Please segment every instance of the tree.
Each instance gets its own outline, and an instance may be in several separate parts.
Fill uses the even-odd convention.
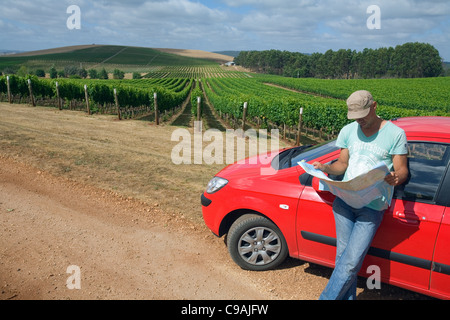
[[[113,78],[116,79],[123,79],[125,74],[124,72],[118,69],[115,69],[113,72]]]
[[[23,77],[24,77],[29,73],[27,68],[26,67],[22,65],[18,70],[17,73],[18,76]]]
[[[439,54],[438,50],[431,45],[430,44],[416,43],[416,52],[417,56],[416,65],[417,73],[419,77],[435,77],[441,75],[443,72],[442,59]]]
[[[58,77],[58,73],[56,69],[54,68],[56,67],[52,67],[50,70],[49,75],[50,73],[50,78],[53,79],[57,78]]]
[[[78,75],[83,78],[85,78],[83,79],[87,78],[88,74],[87,70],[84,68],[80,68],[78,71]]]
[[[107,71],[106,71],[104,67],[99,73],[99,79],[107,79],[109,78],[108,75]]]
[[[98,79],[99,77],[97,70],[93,69],[90,69],[88,72],[89,77],[92,79]]]
[[[45,77],[46,73],[45,75],[45,71],[41,69],[37,69],[35,72],[35,75],[39,77]]]
[[[407,43],[394,47],[374,49],[366,48],[360,52],[342,49],[336,51],[328,50],[324,53],[315,53],[308,55],[277,50],[255,51],[241,51],[234,61],[238,64],[257,72],[270,73],[293,77],[299,76],[304,77],[335,78],[356,78],[407,77],[434,77],[444,74],[442,63],[438,50],[426,43]]]

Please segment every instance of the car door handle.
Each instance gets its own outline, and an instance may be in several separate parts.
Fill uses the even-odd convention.
[[[394,217],[403,223],[415,226],[419,225],[421,221],[425,221],[427,219],[424,217],[418,216],[414,213],[410,213],[406,212],[396,211],[394,215]]]

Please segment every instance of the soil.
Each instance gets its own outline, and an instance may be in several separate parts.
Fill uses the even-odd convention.
[[[117,183],[128,178],[139,179],[142,169],[130,169],[116,160],[123,180],[113,180],[115,167],[109,166],[99,173],[91,170],[88,156],[68,161],[82,147],[86,154],[99,150],[111,159],[110,149],[101,147],[100,143],[113,147],[112,140],[124,136],[121,130],[129,131],[132,126],[135,140],[141,130],[170,133],[169,128],[153,128],[146,124],[134,121],[118,122],[107,116],[86,116],[80,112],[55,110],[47,108],[0,104],[2,112],[0,125],[0,300],[38,299],[43,300],[131,299],[196,300],[260,300],[317,299],[329,279],[332,269],[290,258],[277,269],[265,272],[251,272],[240,269],[229,257],[223,238],[216,238],[192,212],[199,210],[199,195],[196,190],[193,197],[197,202],[178,194],[186,210],[180,213],[179,208],[132,192],[132,187],[118,187]],[[424,296],[384,284],[381,290],[368,290],[365,285],[365,279],[361,279],[358,289],[358,299],[428,299]],[[171,166],[173,178],[187,174],[186,168]],[[112,137],[99,135],[83,137],[83,132],[93,132],[97,127]],[[73,288],[75,274],[71,271],[74,266],[79,269],[80,288]],[[129,143],[118,159],[128,157],[126,152],[137,153]],[[142,194],[159,193],[159,189],[138,189]],[[143,160],[157,151],[146,153],[144,149],[138,149]],[[77,145],[71,152],[70,145],[63,144],[71,139]],[[77,137],[70,133],[70,126],[77,127]],[[103,163],[102,156],[95,154],[95,163]],[[191,169],[199,177],[203,171],[195,171],[199,166]],[[15,120],[17,125],[13,133],[12,124]],[[65,134],[57,134],[63,127]],[[173,191],[165,187],[168,194]]]

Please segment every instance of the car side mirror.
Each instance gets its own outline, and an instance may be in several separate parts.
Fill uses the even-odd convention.
[[[315,191],[322,193],[328,191],[321,190],[319,189],[320,183],[320,179],[311,175],[307,173],[303,173],[299,178],[300,183],[304,186],[308,186],[312,187]]]
[[[305,174],[300,175],[299,180],[301,185],[306,186],[312,186],[312,180],[313,176],[307,173],[303,173]]]

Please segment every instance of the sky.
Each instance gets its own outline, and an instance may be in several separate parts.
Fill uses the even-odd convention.
[[[195,49],[209,51],[238,50],[266,50],[273,49],[304,53],[325,52],[329,50],[349,49],[361,51],[365,48],[393,47],[409,42],[420,42],[429,43],[439,50],[441,57],[446,61],[450,61],[450,0],[351,0],[347,1],[327,0],[133,0],[0,0],[0,50],[31,51],[73,45],[102,44],[149,47],[156,48]]]

